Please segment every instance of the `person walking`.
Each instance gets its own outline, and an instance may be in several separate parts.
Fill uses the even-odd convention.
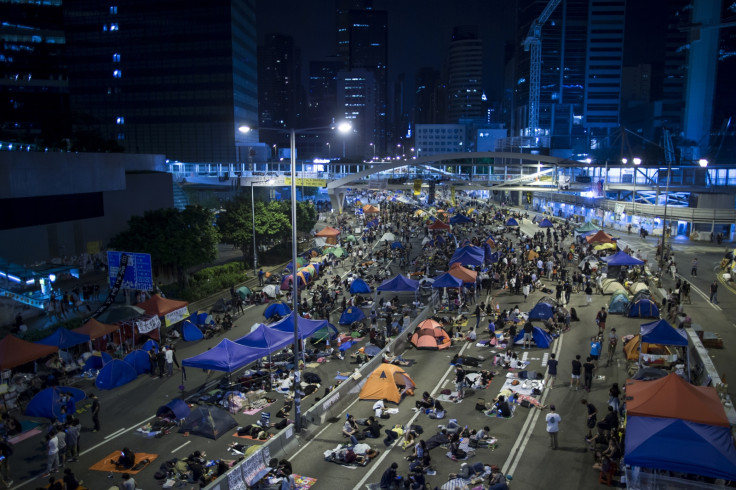
[[[693,276],[697,277],[697,273],[698,261],[697,257],[694,257],[691,263],[691,276]]]
[[[607,313],[605,309],[605,306],[602,306],[600,311],[597,314],[596,319],[596,323],[597,323],[599,328],[599,332],[601,333],[605,331],[607,318]]]
[[[673,260],[670,265],[669,269],[671,274],[672,280],[676,280],[677,268],[675,261]]]
[[[46,473],[41,477],[46,477],[58,471],[59,463],[58,444],[58,440],[55,428],[47,435],[47,466]]]
[[[89,395],[92,400],[91,412],[92,414],[92,420],[94,425],[93,428],[93,432],[96,432],[100,430],[99,414],[100,410],[100,404],[97,395],[93,393]]]
[[[559,424],[561,421],[560,415],[556,413],[556,408],[553,403],[549,408],[551,412],[546,415],[546,429],[550,437],[550,447],[554,450],[558,449],[558,440]]]
[[[582,365],[580,361],[581,356],[576,354],[576,358],[571,362],[572,366],[570,386],[570,391],[574,388],[576,392],[579,388],[579,383],[581,372]]]
[[[557,375],[557,370],[558,362],[556,359],[556,353],[550,354],[550,358],[547,363],[548,370],[547,373],[547,378],[545,382],[551,390],[554,388],[554,383],[556,379]]]
[[[533,325],[530,320],[527,320],[523,327],[524,336],[523,337],[523,344],[522,349],[531,349],[531,344],[533,337]]]
[[[718,304],[718,300],[717,296],[718,286],[717,280],[714,280],[712,284],[710,286],[710,302],[716,305]]]
[[[590,392],[592,384],[593,373],[595,366],[592,361],[591,357],[587,357],[586,362],[582,364],[583,371],[584,375],[584,389],[588,392]]]

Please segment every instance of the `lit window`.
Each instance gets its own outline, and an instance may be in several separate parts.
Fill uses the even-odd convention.
[[[122,74],[121,70],[114,70],[113,73],[113,77],[116,78],[121,78]]]
[[[118,53],[114,53],[112,57],[113,58],[113,62],[120,62],[120,54]]]
[[[110,6],[109,13],[110,11],[110,15],[117,15],[118,11],[118,7],[116,6]]]
[[[120,116],[116,118],[116,124],[121,125],[123,125],[125,122],[125,120],[123,116]]]
[[[125,140],[125,134],[121,132],[122,133],[117,133],[117,140],[121,141],[124,140]]]
[[[119,25],[117,23],[113,23],[111,24],[110,25],[110,31],[118,31],[119,29]]]

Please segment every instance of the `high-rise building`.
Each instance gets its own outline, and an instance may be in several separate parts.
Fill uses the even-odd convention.
[[[240,133],[237,128],[243,125],[258,126],[257,60],[254,0],[215,0],[205,3],[189,0],[129,0],[117,4],[100,0],[79,0],[65,3],[71,108],[76,118],[74,126],[116,141],[128,152],[165,154],[169,159],[194,162],[247,162],[258,145],[258,132]]]
[[[263,44],[258,47],[258,94],[259,126],[263,128],[292,128],[301,126],[301,122],[298,117],[300,113],[301,71],[301,59],[299,50],[294,44],[293,37],[280,34],[266,34]],[[261,140],[271,145],[282,138],[276,132],[262,131]]]
[[[62,0],[48,0],[43,2],[27,1],[0,2],[0,17],[3,23],[0,29],[0,80],[0,143],[7,148],[12,144],[26,148],[68,147],[63,140],[70,137],[70,116],[68,108],[68,83],[66,67],[64,63],[65,45],[62,4]]]
[[[343,143],[347,149],[346,156],[372,157],[373,151],[372,146],[376,146],[376,141],[371,139],[372,135],[377,134],[375,126],[376,122],[375,113],[376,100],[375,95],[377,93],[376,82],[373,71],[364,69],[355,69],[338,72],[337,91],[337,104],[343,118],[352,124],[354,133],[344,137]],[[380,147],[376,147],[379,155],[383,154]],[[339,150],[332,155],[340,154]]]
[[[595,139],[603,135],[607,135],[610,129],[619,127],[621,92],[626,0],[610,0],[604,1],[590,0],[588,19],[588,38],[585,91],[584,125],[591,131],[591,138]]]
[[[374,100],[373,133],[368,135],[359,136],[375,144],[381,154],[386,146],[388,126],[388,84],[387,77],[388,55],[388,16],[386,11],[372,10],[372,0],[338,0],[337,11],[337,28],[338,56],[342,59],[346,70],[367,70],[372,73],[375,84],[375,94],[370,96]]]
[[[484,116],[482,99],[483,91],[482,81],[483,67],[483,50],[482,41],[478,38],[478,26],[460,26],[454,28],[452,38],[449,47],[447,71],[448,103],[447,117],[449,122],[456,123],[461,118],[480,118]]]
[[[414,124],[436,124],[445,120],[447,100],[446,93],[446,86],[442,79],[440,71],[429,67],[424,67],[417,70],[415,77],[415,93],[414,116]]]
[[[309,65],[309,72],[308,103],[307,116],[309,121],[308,126],[313,127],[317,127],[326,124],[341,113],[337,109],[337,76],[343,65],[341,60],[335,59],[336,60],[316,61],[311,61]]]

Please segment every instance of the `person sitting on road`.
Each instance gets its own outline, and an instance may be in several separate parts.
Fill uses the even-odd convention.
[[[378,399],[374,404],[372,408],[374,412],[374,416],[378,419],[388,419],[390,415],[388,413],[385,407],[385,399]]]
[[[347,419],[343,427],[342,432],[344,436],[349,437],[353,446],[358,445],[358,440],[355,435],[358,430],[357,426],[352,415],[348,415]]]
[[[441,404],[439,400],[435,399],[433,407],[427,410],[427,414],[430,419],[443,419],[446,413],[444,408]]]
[[[416,401],[416,408],[421,409],[423,409],[432,408],[434,404],[434,399],[429,393],[425,391],[422,396],[421,400]]]
[[[126,446],[121,452],[121,454],[117,460],[110,460],[118,469],[128,469],[132,468],[135,464],[135,453],[128,448]]]
[[[380,437],[381,433],[381,425],[378,421],[374,416],[370,416],[367,421],[367,427],[363,430],[363,434],[364,434],[366,438],[376,438]]]

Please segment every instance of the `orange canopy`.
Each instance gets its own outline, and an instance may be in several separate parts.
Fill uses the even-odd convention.
[[[450,230],[451,228],[449,225],[445,223],[440,220],[436,220],[433,224],[428,227],[428,229],[433,230]]]
[[[23,340],[13,335],[9,335],[0,340],[0,369],[9,369],[38,359],[52,354],[58,350],[58,347],[38,344]]]
[[[163,298],[159,294],[155,294],[145,302],[135,305],[145,310],[146,314],[157,316],[162,316],[184,307],[188,306],[188,302],[184,301],[180,301]]]
[[[587,243],[614,243],[613,237],[602,230],[600,230],[593,235],[586,237]]]
[[[379,213],[379,209],[372,205],[368,204],[362,207],[364,213],[369,214],[374,214]]]
[[[73,332],[83,334],[89,335],[91,340],[93,340],[111,333],[117,331],[120,327],[117,325],[105,324],[100,322],[93,318],[90,318],[84,325],[72,330]]]
[[[477,278],[477,272],[468,269],[464,267],[459,263],[455,263],[450,266],[449,274],[461,280],[466,283],[475,282]]]
[[[336,236],[340,234],[340,231],[331,227],[327,226],[315,234],[316,237],[332,237]]]
[[[687,420],[695,423],[728,427],[729,422],[715,388],[709,387],[692,385],[676,374],[672,373],[665,377],[652,381],[627,380],[626,389],[627,400],[626,405],[627,417],[632,415],[650,417],[672,418]]]

